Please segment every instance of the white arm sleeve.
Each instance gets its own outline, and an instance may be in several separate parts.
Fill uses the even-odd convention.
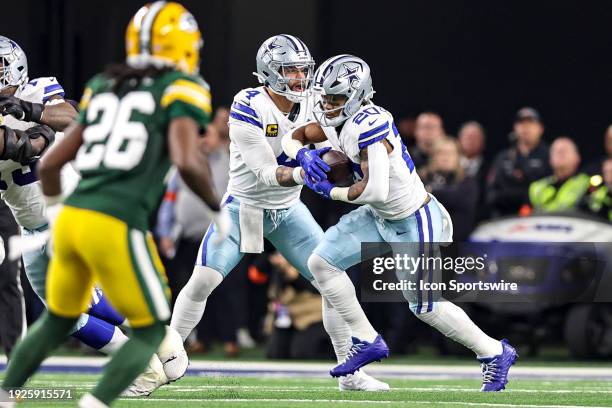
[[[298,126],[300,127],[295,128],[284,135],[281,140],[281,144],[284,152],[289,158],[295,159],[299,150],[305,146],[298,140],[296,140],[292,137],[295,130],[303,126]],[[308,124],[304,124],[304,126]]]
[[[349,201],[347,197],[349,187],[340,188],[336,187],[331,191],[331,198],[358,204],[364,204],[378,202],[383,202],[387,199],[389,191],[389,158],[387,150],[383,143],[373,143],[367,147],[368,157],[368,180],[364,191],[356,199]]]
[[[278,186],[279,184],[276,175],[276,171],[279,166],[277,163],[276,158],[272,149],[260,132],[249,126],[242,126],[233,124],[230,128],[230,138],[238,147],[247,166],[256,176],[260,181],[269,186]]]
[[[330,140],[324,140],[326,141],[314,143],[315,149],[319,149],[327,147],[329,147],[333,148],[332,144],[328,141]]]

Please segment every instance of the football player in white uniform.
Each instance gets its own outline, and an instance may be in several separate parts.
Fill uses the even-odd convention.
[[[45,204],[40,184],[35,175],[35,168],[38,158],[55,139],[55,131],[62,131],[71,124],[78,114],[74,104],[64,98],[64,90],[55,77],[42,77],[28,80],[28,68],[26,55],[19,45],[6,37],[0,36],[0,137],[0,196],[7,203],[21,229],[22,236],[35,236],[43,233],[49,228],[45,210]],[[106,354],[111,354],[122,346],[128,339],[119,327],[128,323],[108,303],[100,290],[96,289],[93,294],[90,310],[80,318],[71,335],[89,346]],[[48,262],[47,245],[43,244],[35,250],[24,252],[22,257],[26,274],[36,294],[45,302],[45,290]],[[168,382],[159,358],[155,354],[149,369],[126,391],[126,395],[147,395],[160,385]],[[183,349],[181,342],[176,340],[177,334],[171,332],[160,348],[163,359],[172,350],[178,352]],[[69,165],[62,172],[63,184],[69,191],[76,186],[79,176]]]
[[[323,236],[322,230],[300,199],[303,180],[299,162],[286,156],[281,145],[281,136],[300,123],[313,120],[311,104],[307,97],[314,64],[308,49],[298,37],[280,34],[267,39],[260,47],[256,57],[258,78],[262,86],[242,90],[235,96],[230,112],[230,180],[224,202],[234,222],[229,238],[220,243],[216,242],[216,232],[212,223],[203,238],[192,276],[177,298],[170,325],[185,339],[202,317],[208,296],[233,269],[245,253],[262,253],[264,248],[263,239],[267,238],[306,279],[315,282],[307,266],[308,258]],[[323,301],[323,323],[330,336],[339,362],[344,360],[350,348],[350,332],[347,325],[330,305]],[[352,375],[342,377],[339,381],[340,390],[361,390],[376,391],[389,389],[387,385],[360,371]],[[308,151],[302,160],[311,164],[318,162],[325,168],[329,169],[317,156],[330,148],[326,147],[315,151]],[[176,361],[186,367],[187,362]]]
[[[349,187],[336,187],[326,179],[316,178],[306,169],[305,181],[310,188],[327,198],[363,205],[340,219],[339,223],[326,231],[325,236],[308,260],[308,264],[324,296],[351,326],[354,346],[346,360],[333,370],[340,376],[381,357],[380,337],[362,316],[352,283],[344,271],[349,267],[360,262],[362,242],[418,242],[419,254],[427,247],[426,242],[450,242],[452,238],[452,222],[445,209],[432,195],[427,193],[403,144],[389,112],[370,101],[374,93],[369,67],[362,59],[349,55],[331,57],[321,65],[315,74],[313,88],[315,103],[313,111],[318,123],[309,123],[283,136],[284,151],[291,158],[298,157],[305,144],[327,141],[348,156],[361,179]],[[505,340],[499,341],[488,336],[474,324],[461,308],[447,301],[435,302],[430,291],[416,291],[416,293],[405,294],[415,315],[447,336],[474,351],[482,364],[483,376],[482,391],[498,391],[506,387],[508,370],[517,358],[517,352]]]

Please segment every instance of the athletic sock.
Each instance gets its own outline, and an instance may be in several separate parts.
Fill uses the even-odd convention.
[[[427,313],[415,314],[418,318],[431,326],[435,328],[447,337],[461,344],[475,352],[478,358],[483,358],[492,357],[501,354],[503,350],[501,342],[490,337],[483,332],[469,317],[464,310],[452,303],[447,301],[440,301],[435,303],[432,311]]]
[[[46,310],[36,323],[32,326],[27,335],[16,347],[13,352],[11,360],[8,366],[2,386],[4,388],[22,387],[32,374],[33,375],[46,357],[64,341],[77,321],[77,318],[65,318],[55,315]]]
[[[370,342],[374,341],[378,334],[374,329],[367,318],[357,299],[354,286],[352,282],[346,273],[334,267],[318,255],[314,254],[309,257],[308,264],[309,268],[316,280],[322,296],[328,301],[348,325],[353,336],[366,341]]]
[[[195,266],[191,277],[179,294],[176,301],[172,315],[170,326],[178,332],[184,341],[202,318],[205,308],[207,299],[210,294],[223,280],[223,275],[211,268],[203,266]]]
[[[88,316],[85,322],[86,323],[71,335],[89,346],[106,354],[111,354],[122,346],[127,340],[127,338],[119,328],[105,321],[93,316]]]
[[[97,288],[94,288],[93,296],[93,300],[89,310],[87,314],[94,316],[111,324],[115,326],[120,326],[126,323],[126,319],[116,311],[108,301],[101,290]]]
[[[323,325],[331,340],[338,363],[343,362],[346,358],[351,345],[351,331],[348,325],[328,301],[323,298]]]

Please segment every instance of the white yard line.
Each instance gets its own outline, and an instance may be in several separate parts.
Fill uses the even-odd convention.
[[[367,404],[391,404],[393,403],[411,405],[428,405],[451,404],[454,406],[484,406],[488,407],[521,408],[610,408],[610,406],[591,406],[569,405],[541,405],[531,404],[527,405],[523,404],[492,403],[476,402],[446,401],[433,401],[419,400],[401,401],[379,400],[361,400],[309,399],[277,399],[265,398],[233,399],[224,398],[214,399],[189,399],[167,398],[148,398],[144,399],[122,399],[122,401],[139,402],[153,401],[162,402],[192,402],[204,405],[209,402],[223,402],[227,403],[236,402],[257,402],[280,403],[306,403],[310,404],[323,403],[334,403]]]
[[[327,377],[332,364],[293,362],[280,362],[206,361],[201,360],[190,362],[188,375],[225,376],[278,377],[285,378],[309,376],[310,377]],[[476,363],[465,365],[415,365],[375,364],[369,365],[367,369],[370,374],[381,377],[392,378],[423,379],[455,379],[459,378],[476,379],[480,377],[480,368]],[[580,380],[612,380],[612,367],[563,367],[555,366],[521,367],[519,361],[519,365],[512,368],[510,372],[511,379],[519,379]],[[42,366],[66,372],[73,371],[97,370],[109,360],[104,357],[50,357]],[[0,356],[0,364],[5,364],[5,358]]]

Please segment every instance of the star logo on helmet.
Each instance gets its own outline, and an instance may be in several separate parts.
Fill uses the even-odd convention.
[[[262,55],[262,59],[266,60],[266,57],[272,60],[272,51],[276,49],[281,48],[282,46],[276,43],[277,38],[274,38],[265,48],[265,49]]]
[[[277,38],[274,38],[268,45],[268,50],[271,51],[278,48],[281,48],[281,45],[277,44],[276,45]]]
[[[338,78],[346,78],[348,79],[351,86],[353,85],[353,82],[361,80],[357,74],[359,67],[356,66],[352,68],[345,64],[343,64],[343,67],[345,71],[340,75],[339,74]]]

